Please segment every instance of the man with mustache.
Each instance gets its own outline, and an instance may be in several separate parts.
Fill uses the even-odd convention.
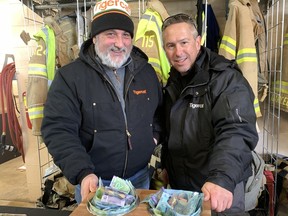
[[[150,182],[148,168],[148,163],[155,147],[159,140],[161,131],[160,122],[158,113],[162,100],[161,88],[155,72],[144,53],[132,44],[134,25],[131,19],[129,6],[124,0],[103,0],[98,2],[94,8],[94,15],[91,28],[91,38],[84,42],[80,51],[79,58],[70,64],[61,68],[57,73],[50,88],[44,110],[44,117],[41,130],[44,141],[55,162],[70,182],[76,186],[75,196],[78,203],[87,197],[89,192],[95,192],[100,176],[105,186],[109,184],[114,175],[131,181],[135,188],[143,188],[148,189]]]

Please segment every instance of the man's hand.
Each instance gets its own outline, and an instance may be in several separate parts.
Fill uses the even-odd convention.
[[[98,183],[98,177],[94,174],[90,174],[88,175],[82,180],[81,185],[81,193],[82,201],[85,200],[90,192],[96,192],[96,190]]]
[[[211,205],[211,209],[217,212],[221,212],[225,210],[230,208],[232,205],[233,198],[233,194],[229,191],[224,188],[219,186],[215,184],[210,182],[206,182],[201,189],[204,194],[204,201],[206,201],[210,200]]]

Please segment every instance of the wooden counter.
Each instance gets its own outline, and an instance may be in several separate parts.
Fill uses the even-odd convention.
[[[130,216],[150,216],[150,214],[147,209],[148,205],[149,204],[141,203],[140,204],[135,210],[125,215]],[[89,216],[93,215],[87,210],[87,201],[79,204],[79,206],[69,215],[72,216]],[[203,202],[201,216],[211,216],[210,203],[211,202]],[[137,192],[141,201],[149,195],[149,194],[158,192],[155,190],[143,190],[137,189]],[[90,193],[92,194],[89,194],[88,199],[91,199],[94,195],[94,193]]]

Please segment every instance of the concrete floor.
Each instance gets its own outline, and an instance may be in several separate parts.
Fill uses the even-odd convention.
[[[34,202],[27,202],[29,199],[28,195],[29,196],[26,177],[25,168],[21,157],[17,157],[4,163],[0,164],[1,175],[0,180],[0,205],[16,206],[23,207],[36,207],[36,201]]]

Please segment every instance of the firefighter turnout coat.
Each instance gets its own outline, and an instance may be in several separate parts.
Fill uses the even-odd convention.
[[[260,10],[254,7],[259,7],[254,3],[258,0],[229,0],[229,11],[228,18],[226,22],[224,31],[221,43],[219,49],[219,54],[229,59],[236,59],[238,65],[251,86],[255,95],[254,106],[257,117],[259,117],[262,115],[260,110],[258,96],[258,64],[256,48],[255,43],[258,36],[264,32],[264,26],[258,20],[263,16],[260,14]]]
[[[27,102],[29,117],[31,121],[32,125],[32,133],[37,136],[41,134],[40,129],[43,117],[43,111],[45,102],[47,97],[47,93],[55,74],[56,55],[55,42],[55,36],[53,31],[47,24],[33,37],[38,41],[38,45],[34,53],[30,59],[29,63],[28,74],[27,97]]]

